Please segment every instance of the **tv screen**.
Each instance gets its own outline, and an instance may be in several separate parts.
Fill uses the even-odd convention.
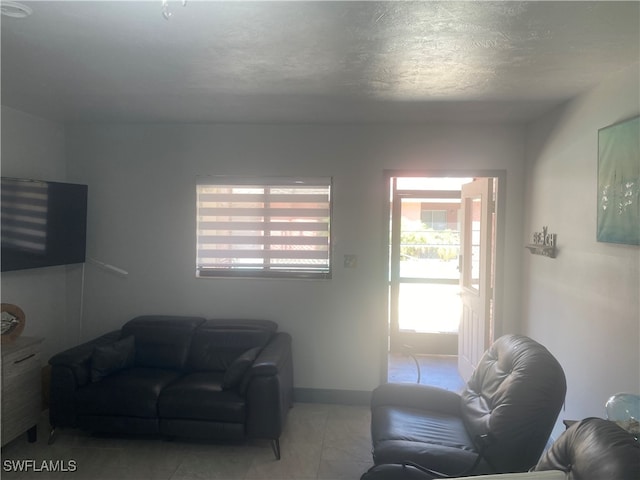
[[[1,177],[1,271],[9,271],[85,262],[87,202],[88,187],[85,185]]]

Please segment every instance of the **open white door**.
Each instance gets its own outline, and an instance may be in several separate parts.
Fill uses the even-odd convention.
[[[492,279],[492,262],[495,202],[493,196],[493,178],[480,178],[462,186],[461,203],[461,235],[460,282],[462,305],[462,315],[458,338],[458,366],[460,374],[465,382],[469,379],[481,357],[492,341],[491,314],[491,301],[493,296]]]

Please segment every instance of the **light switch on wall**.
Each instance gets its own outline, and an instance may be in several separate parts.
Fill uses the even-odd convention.
[[[345,254],[344,257],[344,268],[356,268],[357,266],[357,255],[351,254]]]

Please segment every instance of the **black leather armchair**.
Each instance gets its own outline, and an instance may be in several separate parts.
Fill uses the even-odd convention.
[[[559,470],[565,472],[570,480],[610,479],[623,480],[636,480],[640,478],[640,442],[632,435],[614,423],[600,418],[587,418],[569,427],[555,442],[551,447],[542,457],[536,466],[534,471]]]
[[[462,394],[428,386],[411,384],[384,384],[373,391],[371,430],[375,465],[412,463],[439,476],[455,476],[526,471],[535,465],[547,442],[565,398],[566,380],[561,366],[546,348],[528,337],[517,335],[507,335],[498,339],[485,353]]]
[[[527,473],[517,473],[518,480],[636,480],[640,478],[640,441],[614,423],[600,418],[586,418],[568,428],[541,457],[534,469]],[[375,467],[363,475],[362,480],[431,480],[435,477],[429,472],[408,464],[388,464]],[[512,474],[497,474],[484,476],[471,477],[480,480],[516,480]]]

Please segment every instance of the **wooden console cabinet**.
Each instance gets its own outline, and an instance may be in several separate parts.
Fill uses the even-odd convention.
[[[2,427],[2,442],[3,446],[23,433],[28,432],[28,439],[32,442],[37,440],[37,424],[40,417],[42,406],[41,348],[42,338],[30,337],[19,337],[10,343],[6,343],[1,345],[2,369],[1,399]]]

